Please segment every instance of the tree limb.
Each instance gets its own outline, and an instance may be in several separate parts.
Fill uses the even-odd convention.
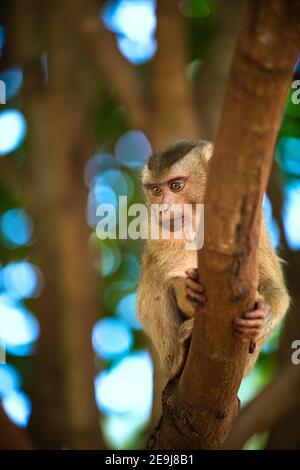
[[[257,249],[260,230],[261,202],[266,188],[271,166],[274,147],[295,62],[297,58],[300,29],[298,19],[300,12],[300,1],[294,1],[287,3],[283,0],[263,0],[259,2],[249,1],[247,12],[234,55],[223,111],[207,183],[205,221],[206,229],[205,248],[199,252],[199,274],[206,287],[208,301],[202,312],[196,312],[192,341],[185,368],[179,380],[167,384],[163,397],[163,418],[155,443],[155,449],[216,449],[221,447],[239,409],[237,394],[244,371],[249,346],[232,336],[232,322],[241,312],[251,310],[255,304],[258,282]]]
[[[207,140],[214,140],[220,118],[224,96],[228,79],[230,66],[237,36],[244,16],[246,0],[227,0],[218,2],[219,16],[214,37],[205,57],[197,86],[197,94],[203,122],[205,126],[205,133]]]
[[[200,136],[200,122],[196,114],[192,88],[186,77],[186,67],[188,63],[186,24],[185,18],[180,12],[178,6],[173,0],[157,0],[157,30],[156,35],[158,46],[153,62],[151,73],[151,93],[152,114],[154,118],[151,122],[150,134],[153,145],[157,148],[166,144],[175,139],[182,138],[195,138]]]
[[[143,99],[140,81],[136,69],[117,51],[115,36],[104,27],[99,17],[99,7],[94,0],[63,0],[62,5],[66,19],[70,20],[74,28],[77,32],[86,48],[99,68],[101,73],[114,88],[122,105],[124,106],[130,122],[134,127],[145,130],[147,126],[148,116],[148,109]]]
[[[279,422],[282,417],[296,405],[299,403],[300,369],[298,366],[290,365],[285,370],[280,372],[271,384],[266,387],[250,404],[243,408],[237,420],[234,424],[223,446],[224,449],[241,449],[244,445],[254,434],[258,434],[270,429],[273,426]]]

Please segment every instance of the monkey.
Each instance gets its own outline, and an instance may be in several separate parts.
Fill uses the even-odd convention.
[[[137,292],[137,315],[158,354],[163,371],[169,380],[177,378],[182,372],[186,359],[193,329],[195,306],[203,307],[207,300],[204,285],[198,277],[196,248],[187,250],[184,239],[176,239],[174,225],[176,214],[174,207],[180,208],[184,204],[200,204],[205,202],[205,189],[210,161],[213,151],[213,144],[205,141],[180,140],[157,152],[153,153],[143,167],[141,179],[147,205],[162,204],[163,210],[159,213],[158,224],[163,226],[165,213],[169,218],[169,239],[148,237],[142,259],[141,275]],[[253,311],[243,313],[233,321],[232,328],[233,334],[241,340],[249,342],[249,351],[244,374],[247,375],[253,367],[263,346],[270,334],[284,317],[289,307],[289,296],[284,279],[281,260],[272,247],[262,214],[260,234],[258,248],[258,270],[259,276],[257,300]]]

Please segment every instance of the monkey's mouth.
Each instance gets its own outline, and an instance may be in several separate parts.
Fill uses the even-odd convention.
[[[166,230],[173,232],[177,230],[182,229],[183,225],[184,225],[185,219],[184,215],[181,214],[177,216],[164,217],[160,217],[160,225]]]

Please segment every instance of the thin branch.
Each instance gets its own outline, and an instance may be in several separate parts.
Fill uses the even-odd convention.
[[[241,449],[244,445],[253,435],[261,433],[269,429],[277,423],[295,406],[299,403],[300,368],[297,366],[290,365],[276,377],[272,383],[264,390],[248,405],[242,410],[238,418],[234,424],[223,446],[224,449]]]
[[[117,51],[115,35],[106,29],[99,18],[99,5],[93,0],[63,0],[62,5],[66,19],[70,20],[85,46],[101,73],[114,88],[121,104],[125,107],[129,120],[134,127],[145,130],[147,126],[148,116],[148,110],[142,96],[141,84],[136,69]]]

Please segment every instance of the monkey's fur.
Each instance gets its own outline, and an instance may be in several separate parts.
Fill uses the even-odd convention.
[[[193,325],[194,307],[187,298],[186,291],[186,269],[197,267],[197,250],[186,251],[184,240],[152,240],[148,238],[142,262],[142,273],[138,289],[137,306],[139,319],[157,351],[161,361],[162,367],[168,378],[174,378],[180,373],[184,364],[187,351],[187,340],[191,337]],[[147,203],[156,202],[157,198],[150,194],[149,188],[156,184],[172,179],[182,175],[187,175],[185,194],[185,202],[196,203],[204,203],[204,194],[210,157],[212,153],[213,144],[203,141],[179,141],[160,152],[153,154],[145,165],[142,174],[142,182],[145,189]],[[280,260],[273,249],[266,231],[264,222],[262,219],[259,247],[259,280],[258,297],[262,300],[264,307],[268,314],[263,323],[256,338],[256,348],[254,354],[248,354],[245,375],[249,372],[256,362],[260,350],[270,334],[287,312],[289,304],[289,297],[284,281]]]

